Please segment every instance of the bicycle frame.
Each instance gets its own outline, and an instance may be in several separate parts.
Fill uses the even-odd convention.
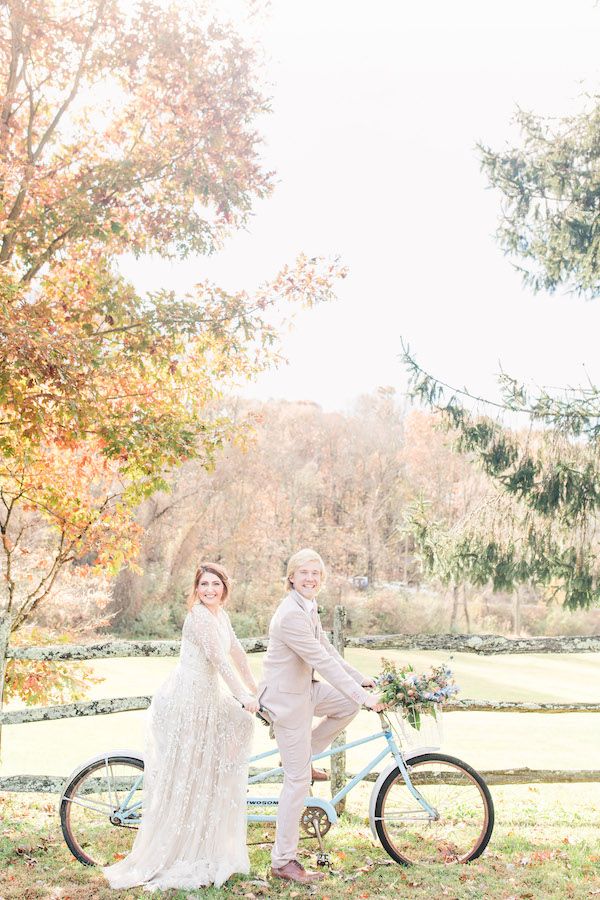
[[[397,766],[408,789],[430,819],[437,819],[437,813],[412,783],[407,767],[411,757],[423,751],[418,749],[407,754],[403,754],[398,747],[391,728],[384,717],[381,724],[386,724],[382,731],[330,749],[311,757],[312,762],[318,761],[371,742],[383,739],[386,744],[374,757],[329,800],[312,796],[306,798],[304,805],[323,809],[332,825],[338,822],[335,806],[385,758],[391,756]],[[136,779],[117,808],[113,808],[111,816],[114,823],[127,826],[137,822],[142,804],[138,801],[128,806],[142,782],[143,773]],[[251,807],[278,806],[280,797],[265,797],[248,795],[246,804]],[[249,776],[248,785],[258,784],[284,771],[280,766]],[[276,815],[256,812],[247,814],[248,822],[276,822]],[[275,755],[280,751],[276,748],[256,755],[249,760],[251,764]],[[108,754],[103,754],[96,759],[104,759],[109,787],[109,800],[112,805],[111,781],[108,772]],[[121,751],[127,755],[136,755],[131,751]]]
[[[431,819],[437,818],[437,813],[411,782],[404,757],[397,745],[392,731],[389,725],[384,730],[346,744],[335,747],[311,757],[312,762],[330,757],[350,749],[384,738],[387,744],[360,772],[351,779],[329,800],[311,796],[306,798],[305,805],[323,809],[333,825],[338,819],[335,806],[387,756],[391,755],[398,767],[408,789]],[[277,806],[280,798],[249,796],[246,803],[251,806]],[[283,767],[276,767],[249,777],[249,785],[263,782],[273,775],[283,772]],[[252,813],[247,816],[248,822],[276,822],[276,815]],[[278,748],[251,757],[251,764],[279,753]]]
[[[428,839],[418,840],[425,835],[431,835],[434,843],[429,849],[432,862],[442,854],[443,861],[466,862],[479,857],[489,842],[494,823],[493,802],[486,784],[478,773],[459,759],[432,751],[440,748],[423,746],[407,751],[402,751],[400,736],[397,744],[394,736],[395,730],[386,716],[381,715],[381,731],[312,756],[317,761],[379,740],[385,743],[357,775],[349,779],[330,800],[311,796],[305,797],[301,822],[305,832],[319,841],[318,864],[325,865],[328,861],[322,839],[329,827],[339,821],[334,806],[342,800],[384,760],[372,789],[369,807],[369,819],[373,836],[396,862],[405,864],[420,860],[419,853],[410,854],[411,839],[409,834],[407,852],[388,829],[389,822],[416,823],[413,844],[428,850]],[[87,865],[99,864],[86,848],[97,836],[98,825],[110,823],[132,829],[139,827],[143,802],[135,796],[142,789],[144,759],[135,751],[125,749],[106,752],[89,759],[69,776],[61,794],[60,809],[61,826],[68,847],[77,859]],[[478,789],[471,809],[476,815],[460,809],[456,818],[452,795],[447,799],[443,792],[432,791],[432,796],[441,800],[440,812],[430,805],[412,782],[413,766],[420,777],[424,772],[423,785],[437,784],[438,763],[442,774],[449,769],[452,777],[447,784],[466,784]],[[259,823],[276,823],[277,816],[260,808],[279,806],[279,797],[250,796],[246,799],[251,808],[246,820]],[[258,784],[283,771],[281,765],[249,776],[249,785]],[[72,803],[99,814],[96,818],[71,821]],[[461,845],[461,850],[452,851],[455,831],[464,825],[473,825]],[[279,751],[275,748],[251,758],[253,763],[271,757]],[[442,830],[436,837],[436,829],[428,827],[438,821]],[[388,803],[390,791],[396,792],[399,784],[400,792]],[[450,827],[450,837],[446,838],[444,829]],[[100,828],[98,840],[104,839]],[[401,823],[399,832],[404,833],[405,829]]]

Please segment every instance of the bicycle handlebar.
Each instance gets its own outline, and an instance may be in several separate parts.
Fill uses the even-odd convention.
[[[263,706],[259,706],[259,710],[254,714],[265,726],[270,727],[271,721],[262,714],[265,712],[269,712]]]
[[[269,713],[268,709],[267,709],[261,705],[255,715],[265,726],[270,727],[272,723],[270,719],[265,716],[264,713]],[[362,708],[363,709],[370,712],[376,712],[375,710],[370,707],[363,705]],[[381,710],[376,713],[382,718],[385,714],[386,710]]]

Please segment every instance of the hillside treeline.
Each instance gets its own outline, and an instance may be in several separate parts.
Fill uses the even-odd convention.
[[[492,484],[468,456],[453,449],[453,440],[433,413],[404,409],[391,389],[360,398],[348,412],[326,412],[314,403],[275,401],[261,403],[232,399],[224,413],[238,423],[243,438],[219,451],[213,471],[193,460],[166,474],[170,489],[155,494],[139,506],[136,513],[142,548],[136,565],[124,568],[115,579],[76,565],[64,572],[55,598],[36,617],[37,623],[59,631],[90,633],[103,629],[126,637],[155,638],[177,637],[185,615],[186,601],[197,562],[206,558],[224,562],[235,578],[229,611],[240,636],[266,634],[270,614],[283,593],[286,560],[299,546],[313,546],[323,555],[329,569],[326,587],[320,596],[325,622],[330,623],[334,605],[341,602],[348,608],[350,628],[354,633],[475,631],[514,634],[600,633],[600,609],[572,612],[564,609],[556,592],[531,584],[509,592],[494,592],[492,586],[442,582],[425,576],[412,535],[416,510],[425,510],[429,519],[457,532],[497,500]],[[92,554],[79,562],[94,562]]]
[[[225,562],[236,580],[231,606],[240,629],[252,634],[264,629],[274,603],[281,597],[286,560],[295,550],[306,545],[316,548],[328,563],[329,576],[323,604],[338,602],[352,592],[352,579],[366,579],[370,590],[400,583],[414,590],[421,582],[419,562],[407,527],[409,512],[415,502],[427,501],[435,515],[446,522],[463,517],[485,494],[484,480],[464,456],[452,452],[448,437],[436,427],[434,415],[412,411],[406,415],[391,390],[360,398],[349,412],[327,412],[310,402],[235,403],[230,413],[250,423],[245,442],[230,446],[220,455],[214,471],[208,472],[197,462],[186,463],[171,476],[171,492],[161,492],[141,505],[137,517],[144,534],[139,562],[143,575],[125,569],[113,585],[113,628],[161,631],[180,620],[196,563],[204,557]]]

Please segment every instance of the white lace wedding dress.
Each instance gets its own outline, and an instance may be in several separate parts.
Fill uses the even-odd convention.
[[[143,884],[147,890],[177,888],[192,889],[213,884],[220,887],[233,873],[249,873],[249,861],[246,843],[246,789],[253,720],[234,697],[244,702],[250,694],[241,685],[231,665],[231,659],[251,690],[252,678],[244,652],[235,635],[226,612],[221,608],[216,616],[198,602],[186,617],[183,628],[180,658],[176,668],[154,696],[149,709],[145,745],[144,797],[142,823],[130,854],[125,859],[103,869],[111,887],[121,889]],[[220,689],[219,674],[223,678],[234,696]]]

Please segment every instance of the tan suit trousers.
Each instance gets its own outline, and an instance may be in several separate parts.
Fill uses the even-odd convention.
[[[274,722],[274,732],[279,749],[284,771],[284,780],[278,808],[276,835],[272,855],[272,866],[278,869],[296,857],[299,839],[299,821],[311,783],[311,754],[317,754],[325,750],[335,738],[358,713],[359,705],[325,682],[314,682],[311,686],[311,697],[312,715],[322,720],[310,731],[310,721],[305,721],[293,727],[284,727]]]

